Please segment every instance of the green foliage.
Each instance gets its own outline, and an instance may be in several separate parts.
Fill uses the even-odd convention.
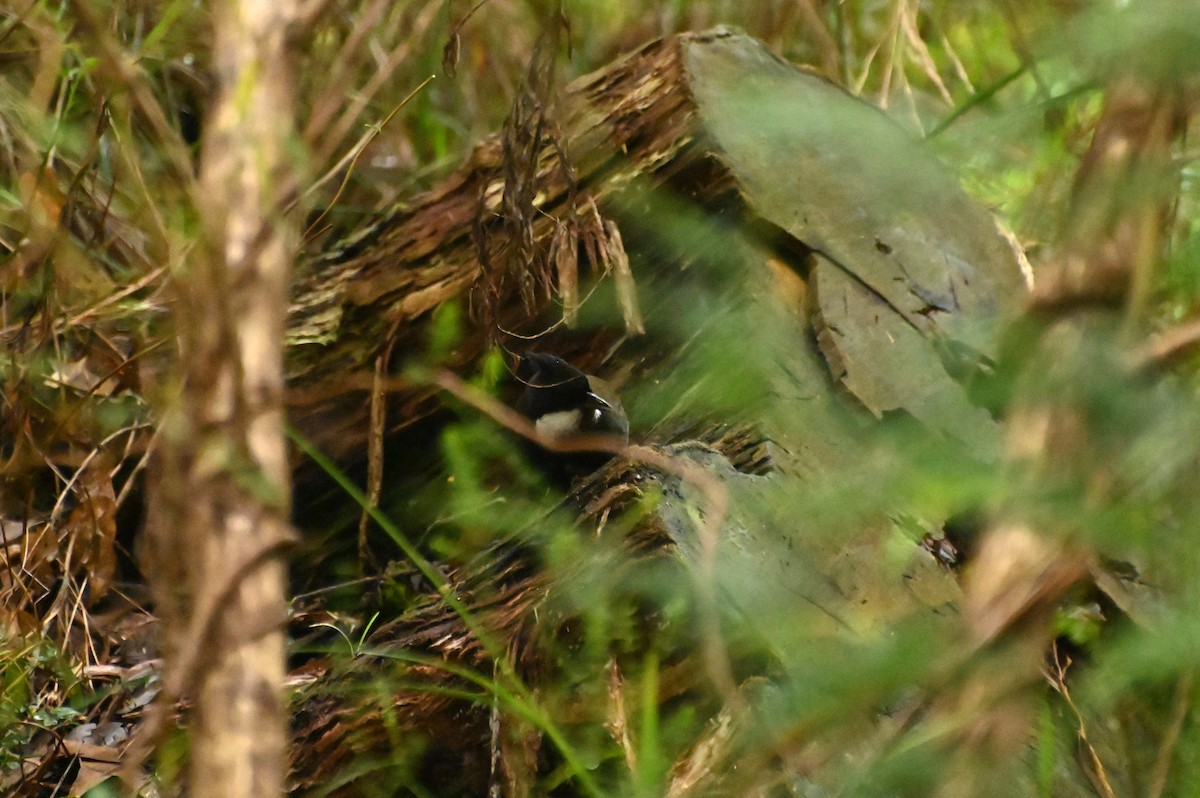
[[[383,790],[422,794],[420,758],[439,741],[410,734],[390,711],[395,692],[437,695],[523,723],[547,742],[549,769],[534,791],[649,796],[664,794],[698,750],[714,749],[700,792],[871,795],[1079,795],[1094,789],[1098,761],[1118,794],[1196,794],[1200,789],[1200,726],[1193,678],[1200,658],[1200,406],[1196,355],[1147,361],[1148,335],[1194,321],[1200,302],[1200,192],[1190,143],[1173,144],[1179,179],[1137,172],[1121,184],[1113,209],[1165,199],[1162,246],[1150,254],[1150,303],[1119,315],[1098,308],[1064,351],[1053,318],[1014,323],[976,400],[1006,422],[1042,408],[1052,423],[1071,420],[1080,437],[1043,443],[1053,467],[1036,468],[1010,452],[990,459],[898,413],[875,415],[837,391],[805,330],[746,265],[761,262],[775,231],[743,236],[742,221],[651,186],[628,190],[613,214],[629,251],[649,329],[625,397],[636,434],[672,439],[704,423],[752,423],[775,448],[814,464],[768,482],[750,474],[727,475],[742,528],[730,528],[709,585],[697,575],[706,510],[692,486],[646,467],[627,506],[588,529],[510,433],[454,399],[428,450],[388,460],[436,464],[388,483],[380,510],[332,463],[322,461],[352,505],[308,560],[349,586],[340,594],[371,623],[318,625],[337,639],[322,651],[368,671],[344,692],[385,719],[390,754],[362,758],[325,787],[382,779]],[[31,3],[28,12],[0,14],[9,68],[0,84],[0,217],[4,462],[18,452],[78,463],[78,445],[147,423],[145,403],[122,386],[83,408],[94,387],[61,380],[70,365],[99,381],[129,338],[146,344],[162,333],[163,285],[155,270],[186,268],[198,221],[170,153],[199,156],[211,61],[208,9],[189,0],[154,3],[88,3],[100,24],[91,25],[67,4]],[[1200,78],[1200,10],[1181,0],[1088,3],[812,2],[565,2],[569,46],[557,53],[557,87],[658,34],[719,23],[739,24],[792,59],[817,64],[932,146],[1010,229],[1039,267],[1053,262],[1072,214],[1084,156],[1112,88],[1135,76],[1156,90],[1193,89]],[[479,4],[337,2],[305,31],[296,95],[302,138],[294,147],[319,175],[364,141],[362,158],[296,198],[295,213],[332,220],[305,243],[312,252],[443,175],[507,117],[554,4],[500,0]],[[919,549],[925,536],[966,517],[1010,521],[1085,561],[1090,584],[982,643],[965,630],[954,581]],[[0,643],[0,768],[10,770],[39,729],[62,733],[96,700],[60,646],[34,638]],[[509,586],[480,578],[469,603],[447,580],[498,553],[519,552],[537,574],[537,668],[521,671],[480,612]],[[466,664],[375,642],[386,622],[430,610],[430,601],[479,644],[479,662]],[[434,311],[422,352],[402,352],[406,379],[425,387],[436,369],[455,363],[470,334],[467,310],[452,301]],[[362,599],[352,528],[365,510],[377,528],[378,591]],[[621,328],[611,282],[602,282],[580,312],[583,329]],[[477,363],[471,385],[501,399],[512,389],[503,353],[494,348]],[[654,520],[677,534],[667,556],[631,556],[631,541]],[[913,184],[882,181],[875,189],[902,208],[923,207]],[[712,676],[720,654],[744,682],[734,702]],[[159,751],[159,771],[168,782],[184,768],[178,738]],[[724,707],[745,709],[730,742],[716,734]],[[96,324],[109,350],[71,332],[80,320]],[[105,53],[107,36],[129,55],[123,78]],[[879,166],[898,158],[887,148],[849,154]],[[645,383],[637,370],[669,351],[670,359]],[[384,125],[403,99],[431,73],[439,76]],[[442,68],[443,46],[458,40],[452,75]],[[1067,655],[1054,666],[1041,643],[1053,639]],[[964,560],[981,534],[965,521]],[[151,347],[145,363],[149,388],[160,373]],[[91,346],[110,355],[102,367],[84,361]],[[251,464],[235,464],[249,488],[258,489]],[[144,97],[156,102],[167,129],[157,129]],[[780,123],[771,109],[746,124]],[[836,131],[844,118],[806,120]],[[712,590],[718,618],[703,614]]]
[[[433,364],[444,362],[449,356],[456,345],[461,341],[464,330],[463,310],[458,302],[448,302],[439,306],[434,312],[429,330],[428,359]]]
[[[73,672],[73,662],[48,640],[27,641],[5,636],[0,639],[0,768],[0,778],[21,764],[23,748],[39,733],[45,731],[62,734],[80,720],[85,687]]]

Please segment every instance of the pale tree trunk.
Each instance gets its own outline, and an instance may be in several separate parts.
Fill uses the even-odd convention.
[[[223,0],[213,5],[217,96],[206,122],[198,191],[200,242],[175,272],[177,321],[181,344],[181,395],[164,416],[151,517],[151,572],[166,630],[167,688],[192,698],[190,796],[230,798],[281,795],[286,762],[286,706],[283,690],[286,567],[282,557],[288,539],[289,478],[284,431],[282,365],[283,324],[298,230],[283,209],[296,184],[289,33],[295,22],[295,4],[284,0]]]

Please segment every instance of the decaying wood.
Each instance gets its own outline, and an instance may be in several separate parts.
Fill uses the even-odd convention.
[[[884,332],[860,334],[886,341],[896,329],[928,339],[952,340],[983,361],[994,352],[994,332],[1023,292],[1012,252],[992,222],[926,154],[880,114],[819,77],[786,64],[753,40],[722,31],[659,40],[568,87],[554,138],[549,135],[538,159],[537,215],[530,219],[531,241],[559,263],[559,294],[568,320],[576,314],[580,263],[615,277],[628,333],[639,329],[634,285],[644,277],[627,271],[628,258],[618,224],[621,212],[657,188],[711,209],[732,202],[790,241],[780,262],[807,275],[804,251],[815,250],[854,284],[861,303],[875,296],[885,314],[873,316]],[[327,449],[342,456],[365,450],[367,378],[373,358],[393,339],[402,342],[397,351],[420,349],[424,317],[445,302],[461,299],[496,325],[473,328],[455,351],[452,367],[468,365],[492,341],[506,342],[505,331],[526,335],[542,332],[562,317],[548,291],[522,296],[522,275],[498,276],[484,270],[504,268],[508,241],[493,234],[504,190],[503,145],[499,135],[480,143],[465,166],[438,188],[412,200],[308,267],[296,290],[289,326],[291,407],[295,418]],[[855,340],[859,333],[844,323],[833,325],[852,379],[865,380],[888,362],[887,348]],[[428,391],[414,390],[393,401],[392,424],[411,424],[437,406]],[[961,401],[961,391],[936,363],[932,371],[892,369],[936,384],[944,402]],[[964,417],[952,433],[961,437],[988,426],[965,406],[948,417]],[[883,404],[862,396],[875,413],[898,408],[905,400],[894,395]],[[571,351],[586,369],[599,367],[596,353]],[[879,362],[858,366],[855,352],[873,349]],[[746,126],[755,109],[777,109]],[[560,149],[572,167],[570,174],[560,167]]]
[[[545,313],[552,300],[544,291],[533,296],[534,305],[520,301],[522,274],[505,281],[482,271],[481,252],[492,270],[504,268],[508,242],[490,233],[501,207],[504,188],[503,145],[499,135],[478,144],[464,168],[436,189],[408,203],[312,265],[295,290],[289,332],[293,416],[301,420],[321,420],[309,427],[318,441],[341,455],[361,447],[366,430],[363,414],[351,410],[364,394],[361,385],[346,390],[347,376],[362,372],[393,336],[400,351],[421,346],[422,317],[443,304],[456,299],[496,308],[496,329],[476,329],[460,344],[453,366],[469,363],[503,330],[532,335],[555,321]],[[602,217],[597,205],[639,176],[657,181],[688,166],[689,158],[677,156],[695,135],[679,53],[681,38],[654,43],[606,70],[576,82],[565,97],[566,118],[559,122],[561,142],[574,169],[570,184],[550,140],[542,143],[536,176],[538,215],[529,221],[532,246],[557,253],[568,316],[574,311],[579,256],[596,271],[614,270],[629,284],[620,233]],[[394,405],[394,416],[410,423],[433,408],[427,391],[415,391]],[[568,216],[562,208],[574,191],[585,197]],[[630,297],[630,325],[636,330],[636,306]],[[485,287],[508,293],[487,297]]]
[[[917,145],[883,116],[819,76],[785,63],[752,39],[721,30],[658,40],[569,86],[525,147],[506,147],[505,132],[481,142],[464,165],[436,188],[403,203],[332,250],[299,263],[287,324],[288,417],[304,436],[341,463],[361,465],[385,497],[395,475],[419,478],[449,410],[426,373],[402,371],[410,361],[425,366],[434,311],[457,302],[470,320],[435,364],[466,376],[492,344],[553,350],[590,372],[616,372],[630,384],[660,385],[672,396],[655,422],[635,432],[664,457],[684,458],[711,471],[730,499],[715,549],[703,523],[704,496],[684,479],[631,463],[613,462],[572,496],[590,539],[628,522],[620,568],[663,559],[688,582],[719,554],[729,566],[719,584],[746,617],[746,634],[766,637],[781,613],[813,630],[860,630],[946,601],[957,589],[937,566],[898,573],[879,552],[885,536],[825,529],[807,537],[809,518],[778,518],[779,496],[829,488],[828,479],[862,457],[857,431],[878,417],[906,414],[985,459],[995,454],[996,423],[966,396],[962,384],[986,372],[995,353],[994,333],[1022,296],[1020,270],[991,221]],[[309,662],[296,703],[292,782],[299,789],[327,787],[371,765],[372,756],[402,761],[394,730],[412,745],[430,744],[403,763],[435,794],[484,794],[491,786],[528,784],[554,766],[556,751],[461,672],[496,675],[504,661],[533,688],[554,683],[546,653],[569,620],[552,610],[555,586],[518,545],[500,543],[447,573],[449,588],[469,606],[490,639],[487,644],[422,580],[413,611],[378,627],[349,663]],[[663,659],[659,700],[690,700],[714,727],[671,772],[671,790],[690,795],[736,747],[724,734],[746,720],[694,659],[696,645]],[[725,360],[734,376],[687,369],[690,351],[710,343],[752,343]],[[743,389],[747,407],[721,413],[688,403],[721,380]],[[596,285],[610,290],[609,328],[582,330]],[[567,704],[562,713],[580,727],[606,728],[595,707]],[[657,511],[636,520],[621,517],[649,490],[664,494]],[[508,180],[524,166],[523,203],[505,203]],[[370,689],[378,673],[396,677],[385,696]],[[298,482],[321,477],[319,468],[302,461]],[[401,454],[383,457],[383,442]]]
[[[682,345],[655,328],[655,298],[638,288],[653,282],[668,296],[694,279],[722,279],[685,270],[717,245],[730,268],[732,289],[753,317],[790,317],[792,339],[777,342],[780,372],[761,376],[777,407],[752,421],[759,435],[707,435],[717,448],[666,445],[661,451],[708,467],[730,493],[731,508],[720,529],[725,593],[746,593],[748,615],[776,605],[805,615],[812,629],[854,629],[922,603],[892,598],[893,578],[868,542],[850,555],[838,546],[793,549],[794,537],[769,511],[772,492],[820,483],[822,469],[856,457],[857,444],[837,423],[841,401],[879,416],[900,410],[970,448],[982,461],[995,457],[999,435],[994,421],[964,396],[962,372],[987,371],[1001,322],[1019,304],[1024,286],[1016,259],[993,223],[930,158],[880,114],[824,80],[779,60],[757,42],[722,30],[659,40],[568,87],[536,162],[536,208],[522,246],[537,248],[556,281],[512,272],[509,240],[498,235],[507,170],[502,135],[483,141],[460,171],[309,265],[294,295],[290,325],[292,417],[323,447],[346,460],[363,450],[374,359],[384,350],[419,352],[431,311],[459,300],[475,318],[446,364],[465,371],[492,342],[511,343],[508,333],[536,334],[577,317],[583,287],[605,274],[615,280],[627,347],[645,380],[664,375]],[[449,698],[444,691],[467,683],[429,664],[390,664],[429,691],[401,691],[386,708],[352,709],[341,694],[371,667],[325,672],[301,707],[293,777],[298,787],[326,784],[360,755],[397,755],[387,736],[388,716],[434,746],[414,767],[452,766],[453,779],[428,781],[444,794],[476,794],[494,784],[528,783],[529,773],[496,773],[488,753],[502,746],[512,766],[533,756],[528,737],[495,729],[496,709],[486,701]],[[455,593],[468,597],[520,673],[535,681],[547,666],[538,647],[561,623],[545,601],[553,586],[528,565],[518,547],[503,544],[449,577]],[[579,488],[575,500],[600,529],[651,484],[665,493],[659,510],[636,525],[626,544],[632,556],[666,556],[703,571],[702,531],[694,528],[696,494],[684,482],[618,461]],[[436,596],[372,637],[377,645],[487,672],[494,656]],[[664,218],[676,210],[682,197],[697,219],[725,218],[719,245],[701,233],[664,259],[631,222],[663,203]],[[556,331],[541,342],[597,371],[618,333]],[[430,387],[413,386],[393,393],[389,429],[405,428],[435,412],[440,403]],[[721,702],[699,667],[680,661],[669,689],[689,692],[713,714]],[[948,577],[931,564],[932,576],[907,577],[905,592],[946,599]],[[688,436],[688,414],[671,414],[648,433],[660,443]],[[707,776],[705,757],[677,764],[678,791]],[[693,335],[754,336],[757,332],[715,317]],[[763,435],[774,441],[775,473],[762,477]]]
[[[722,30],[653,42],[552,97],[544,71],[552,46],[535,54],[530,88],[503,128],[435,189],[406,201],[336,247],[304,258],[292,287],[285,386],[290,422],[366,485],[368,499],[423,540],[399,555],[380,543],[381,516],[362,513],[357,545],[361,582],[400,594],[365,598],[389,608],[342,638],[329,634],[328,573],[297,599],[290,784],[296,791],[367,793],[385,768],[389,792],[410,780],[434,795],[584,793],[594,764],[599,780],[657,780],[664,794],[764,795],[843,784],[837,763],[890,765],[896,742],[925,739],[944,749],[943,791],[977,792],[994,762],[1028,750],[1048,643],[1065,594],[1094,584],[1109,607],[1140,623],[1138,586],[1100,557],[1100,536],[1042,500],[1069,494],[1089,520],[1140,495],[1122,461],[1176,472],[1187,490],[1185,465],[1154,463],[1160,432],[1132,443],[1122,414],[1180,405],[1118,406],[1200,338],[1190,323],[1135,351],[1133,366],[1112,354],[1136,342],[1173,209],[1180,161],[1171,157],[1191,108],[1184,99],[1133,79],[1110,87],[1091,148],[1082,162],[1068,228],[1040,276],[1022,323],[998,346],[997,333],[1025,300],[1019,254],[919,145],[877,110],[747,38]],[[199,704],[191,728],[239,731],[241,746],[196,746],[200,771],[222,770],[221,755],[260,751],[265,770],[277,772],[279,736],[260,735],[252,701],[205,710],[214,694],[263,696],[280,680],[264,675],[215,685],[210,654],[226,643],[227,609],[243,634],[276,658],[280,607],[257,614],[237,600],[279,585],[282,537],[248,554],[214,555],[202,547],[203,532],[260,503],[256,486],[236,480],[252,457],[287,471],[278,439],[267,450],[198,444],[189,425],[221,422],[222,391],[261,368],[212,379],[210,366],[237,347],[228,329],[278,305],[198,274],[197,307],[183,309],[183,342],[193,357],[187,419],[154,419],[145,397],[162,385],[161,355],[178,342],[154,326],[171,257],[168,227],[156,219],[139,228],[129,213],[157,213],[158,196],[109,209],[123,182],[88,176],[111,155],[47,163],[36,141],[20,169],[24,219],[5,293],[6,336],[22,353],[5,379],[5,479],[23,481],[0,508],[8,626],[68,646],[129,644],[118,623],[89,613],[124,590],[126,543],[143,519],[117,520],[151,449],[157,449],[159,483],[175,481],[145,528],[174,535],[150,562],[160,587],[156,609],[169,622],[209,592],[187,633],[167,641],[187,665],[162,672],[145,649],[117,662],[109,651],[82,672],[118,685],[91,710],[123,734],[155,689]],[[472,477],[448,451],[461,431],[515,429],[484,404],[443,389],[494,363],[492,345],[558,352],[589,370],[616,376],[634,417],[635,448],[701,472],[618,459],[574,487],[554,519],[538,503],[562,498],[537,489],[518,521],[460,523],[454,493]],[[869,695],[834,723],[804,710],[774,728],[746,710],[767,707],[800,687],[793,671],[816,642],[878,640],[902,619],[955,642],[904,697]],[[32,767],[0,778],[0,788],[84,790],[123,759],[112,730],[55,730],[23,752]],[[963,497],[907,500],[894,469],[858,464],[905,447],[968,472]],[[1098,793],[1138,792],[1117,767],[1104,772],[1128,724],[1089,722],[1070,701],[1067,671],[1055,648],[1050,683],[1077,718]],[[954,542],[938,537],[938,519],[904,517],[906,509],[975,502],[993,477],[1016,497],[998,492],[957,573]],[[156,110],[147,85],[77,0],[112,87],[129,89],[134,108]],[[1157,747],[1152,792],[1164,790],[1183,726],[1192,681],[1177,684],[1178,713]],[[487,507],[527,502],[515,455],[486,476]],[[128,109],[119,90],[93,147],[118,146],[116,164],[131,164]],[[671,743],[676,761],[655,759],[637,712],[662,712],[663,727],[688,725]],[[49,266],[95,274],[61,292],[7,290]],[[346,517],[346,495],[305,490],[324,470],[297,457],[300,499]],[[601,594],[628,627],[592,636],[578,604]],[[151,120],[184,193],[191,191],[191,167],[161,115]],[[308,561],[350,573],[352,555],[319,519],[297,515],[340,550]],[[276,240],[254,234],[242,249],[258,266],[281,265]],[[580,768],[560,740],[599,742],[612,758]],[[54,509],[33,517],[37,473],[56,472]],[[60,53],[48,51],[31,98],[47,107]],[[209,513],[211,489],[190,476],[215,474],[235,501]],[[273,205],[247,191],[243,212],[217,212],[250,223]],[[414,571],[405,564],[430,540],[442,560]],[[174,720],[175,701],[164,700],[144,739]],[[259,382],[253,401],[284,399],[280,382]],[[213,565],[220,580],[189,579],[185,564]],[[285,320],[275,314],[258,342],[279,342]],[[104,767],[75,766],[62,753],[83,754]],[[654,576],[655,592],[637,593],[638,577]],[[123,268],[93,269],[100,253]]]

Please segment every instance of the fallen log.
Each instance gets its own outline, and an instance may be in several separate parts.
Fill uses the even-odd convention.
[[[367,451],[370,436],[397,442],[403,469],[421,468],[404,436],[439,428],[449,417],[431,384],[389,383],[387,423],[369,423],[375,375],[426,349],[433,312],[451,302],[467,308],[470,321],[437,366],[468,373],[493,344],[526,347],[522,335],[594,372],[616,373],[630,390],[657,384],[659,394],[642,393],[651,421],[634,432],[667,458],[688,460],[709,473],[727,506],[715,528],[694,525],[713,495],[686,480],[635,462],[617,461],[573,490],[586,528],[598,532],[648,493],[662,493],[657,510],[634,518],[622,546],[633,563],[664,556],[686,572],[704,574],[718,555],[726,565],[717,579],[725,610],[755,618],[747,633],[764,635],[782,608],[811,629],[859,629],[951,600],[957,592],[947,574],[915,556],[902,575],[878,556],[883,534],[805,536],[806,519],[782,519],[773,508],[780,495],[827,489],[862,456],[864,426],[873,418],[905,414],[983,462],[996,456],[999,428],[986,410],[971,403],[968,384],[986,372],[998,330],[1025,290],[1018,259],[992,221],[921,147],[880,113],[815,74],[785,63],[750,38],[721,30],[661,39],[572,84],[547,117],[519,121],[477,146],[465,165],[439,187],[406,203],[310,265],[296,289],[289,327],[292,417],[316,443],[345,461]],[[429,744],[406,766],[438,794],[478,794],[493,785],[530,789],[561,757],[507,707],[469,696],[461,667],[498,675],[497,654],[537,691],[571,618],[554,608],[560,582],[543,575],[525,547],[501,543],[449,575],[448,589],[475,608],[492,647],[435,593],[371,638],[379,649],[429,658],[397,667],[414,689],[396,694],[393,709],[355,711],[341,689],[364,677],[363,663],[323,672],[299,715],[294,777],[298,788],[326,784],[363,756],[396,756],[389,721]],[[694,658],[709,642],[688,636],[695,648],[675,650],[676,687],[710,715],[738,700],[735,689]],[[709,400],[745,377],[722,414]],[[518,132],[538,132],[525,160],[517,158]],[[740,681],[747,665],[733,656],[726,677]],[[679,783],[729,776],[690,771]],[[712,351],[731,373],[712,374]],[[522,179],[527,206],[512,200]],[[735,421],[752,433],[725,435]]]

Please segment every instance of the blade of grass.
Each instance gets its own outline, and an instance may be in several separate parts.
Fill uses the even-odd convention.
[[[510,686],[440,659],[370,648],[360,649],[362,654],[401,659],[439,668],[493,691],[496,696],[512,708],[517,715],[541,728],[571,766],[580,785],[588,795],[603,795],[580,756],[555,724],[538,706],[532,692],[519,677],[503,650],[456,595],[443,575],[412,543],[393,521],[371,503],[363,492],[327,457],[295,429],[289,428],[288,433],[292,441],[321,468],[376,522],[435,588],[439,595],[476,637],[500,670]]]

